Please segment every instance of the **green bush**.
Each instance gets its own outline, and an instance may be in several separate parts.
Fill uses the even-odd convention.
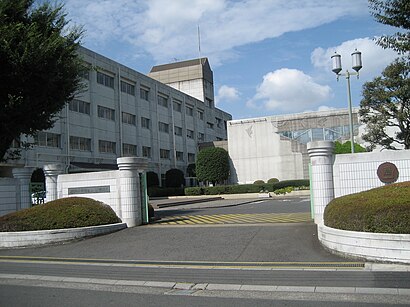
[[[184,174],[181,170],[177,169],[171,169],[167,171],[165,175],[165,183],[166,187],[174,187],[172,188],[180,187],[185,185],[185,179]]]
[[[389,185],[363,192],[344,196],[335,199],[330,202],[326,208],[324,214],[324,222],[326,226],[338,229],[365,232],[406,234],[410,234],[410,181],[401,183]]]
[[[203,195],[203,191],[201,187],[188,187],[186,188],[185,189],[185,195],[192,196]]]
[[[151,171],[149,171],[146,173],[147,187],[158,187],[159,185],[159,180],[158,176],[155,172]]]
[[[278,182],[274,184],[273,185],[274,190],[275,190],[287,187],[295,187],[293,188],[300,187],[309,187],[310,185],[310,183],[308,179],[300,179],[298,180],[286,180]]]
[[[282,195],[280,194],[286,195],[284,194],[291,193],[294,189],[294,188],[289,186],[289,187],[282,188],[275,190],[274,191],[275,194],[278,195]]]
[[[51,201],[45,204],[26,209],[0,217],[0,231],[4,232],[13,231],[28,231],[54,229],[74,228],[109,224],[121,222],[111,207],[98,201],[92,199],[80,197],[69,197]]]
[[[253,183],[256,184],[264,184],[266,183],[262,180],[257,180]]]
[[[275,178],[271,178],[266,182],[269,184],[273,184],[279,182],[279,179]]]
[[[184,192],[184,188],[178,187],[179,188],[169,187],[171,188],[165,187],[148,187],[147,191],[150,198],[151,197],[158,197],[177,196],[181,196],[185,195]]]

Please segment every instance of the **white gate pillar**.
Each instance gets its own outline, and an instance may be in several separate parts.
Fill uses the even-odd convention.
[[[128,227],[133,227],[142,224],[142,213],[140,187],[139,172],[146,170],[148,163],[146,158],[134,157],[123,157],[117,159],[118,169],[119,167],[120,198],[120,202],[122,217],[121,215],[122,221],[126,223]]]
[[[47,164],[49,165],[44,165],[43,169],[46,181],[46,201],[52,201],[58,199],[58,194],[57,183],[58,175],[63,174],[64,172],[63,165],[61,164]]]
[[[17,179],[18,179],[18,195],[19,199],[16,201],[21,205],[16,209],[19,210],[29,208],[32,206],[31,199],[30,190],[30,186],[31,176],[34,169],[35,168],[26,167],[22,167],[24,168],[14,168],[12,169],[13,177]]]
[[[311,163],[311,182],[313,194],[314,212],[314,222],[317,224],[323,224],[323,216],[325,208],[330,201],[334,198],[334,186],[333,179],[334,143],[331,141],[315,141],[307,143],[307,148]]]

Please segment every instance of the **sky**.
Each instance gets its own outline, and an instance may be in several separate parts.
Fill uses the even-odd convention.
[[[65,8],[72,25],[82,25],[86,33],[81,43],[87,48],[147,75],[153,65],[169,63],[202,57],[208,57],[214,76],[215,103],[217,107],[231,114],[234,119],[239,119],[322,110],[347,108],[347,87],[345,77],[336,78],[332,70],[331,57],[335,51],[342,56],[343,71],[351,70],[351,54],[356,49],[362,53],[363,67],[360,72],[360,79],[351,76],[352,106],[360,106],[362,84],[379,75],[385,67],[398,56],[392,51],[383,49],[375,44],[374,38],[393,33],[396,29],[376,22],[369,12],[367,0],[97,0],[64,0]],[[200,35],[200,44],[198,38],[198,27]]]

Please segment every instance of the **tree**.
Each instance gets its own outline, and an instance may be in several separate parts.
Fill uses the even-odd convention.
[[[196,177],[196,165],[195,163],[191,163],[189,164],[188,164],[186,172],[187,172],[187,176],[190,177]]]
[[[351,142],[349,141],[342,143],[338,141],[336,141],[335,144],[334,153],[337,154],[342,154],[351,153]],[[362,152],[366,152],[367,150],[363,147],[360,145],[356,143],[354,143],[354,151],[355,153]]]
[[[222,148],[214,147],[209,147],[201,150],[198,154],[196,164],[196,173],[198,181],[208,181],[214,184],[218,182],[220,183],[228,179],[230,169],[228,152]]]
[[[185,183],[185,179],[184,174],[181,170],[177,169],[171,169],[167,171],[165,175],[165,183],[166,187],[180,187],[184,185]]]
[[[407,0],[369,0],[369,8],[371,13],[377,22],[406,30],[410,30],[410,2]],[[387,35],[380,37],[376,43],[384,48],[390,48],[401,54],[405,54],[410,52],[410,31],[405,32],[397,32],[392,35]]]
[[[371,146],[380,145],[387,149],[395,149],[394,142],[401,144],[407,149],[410,149],[410,63],[403,58],[399,58],[384,69],[381,76],[376,77],[373,81],[367,82],[363,85],[363,98],[360,104],[360,111],[361,121],[367,125],[367,133],[363,135],[363,139],[371,144]],[[394,127],[397,131],[392,135],[387,133],[386,127]]]
[[[39,131],[51,128],[56,120],[56,115],[74,96],[82,87],[80,75],[86,68],[77,52],[82,34],[81,28],[76,27],[68,28],[68,21],[61,5],[53,7],[47,2],[37,6],[34,5],[34,0],[0,0],[0,147],[0,159],[7,158],[6,154],[13,140],[18,140],[21,134],[32,135]]]

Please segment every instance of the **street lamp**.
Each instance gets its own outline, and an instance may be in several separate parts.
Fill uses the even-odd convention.
[[[348,104],[349,114],[350,137],[351,141],[351,152],[354,153],[354,141],[353,128],[352,105],[351,97],[350,82],[350,75],[357,75],[357,78],[359,78],[359,71],[362,67],[361,52],[356,50],[351,54],[352,58],[352,68],[356,72],[350,72],[347,69],[345,73],[340,73],[342,70],[341,59],[341,55],[336,53],[331,57],[332,61],[333,67],[332,71],[337,75],[337,79],[338,81],[340,76],[345,76],[347,81]]]

